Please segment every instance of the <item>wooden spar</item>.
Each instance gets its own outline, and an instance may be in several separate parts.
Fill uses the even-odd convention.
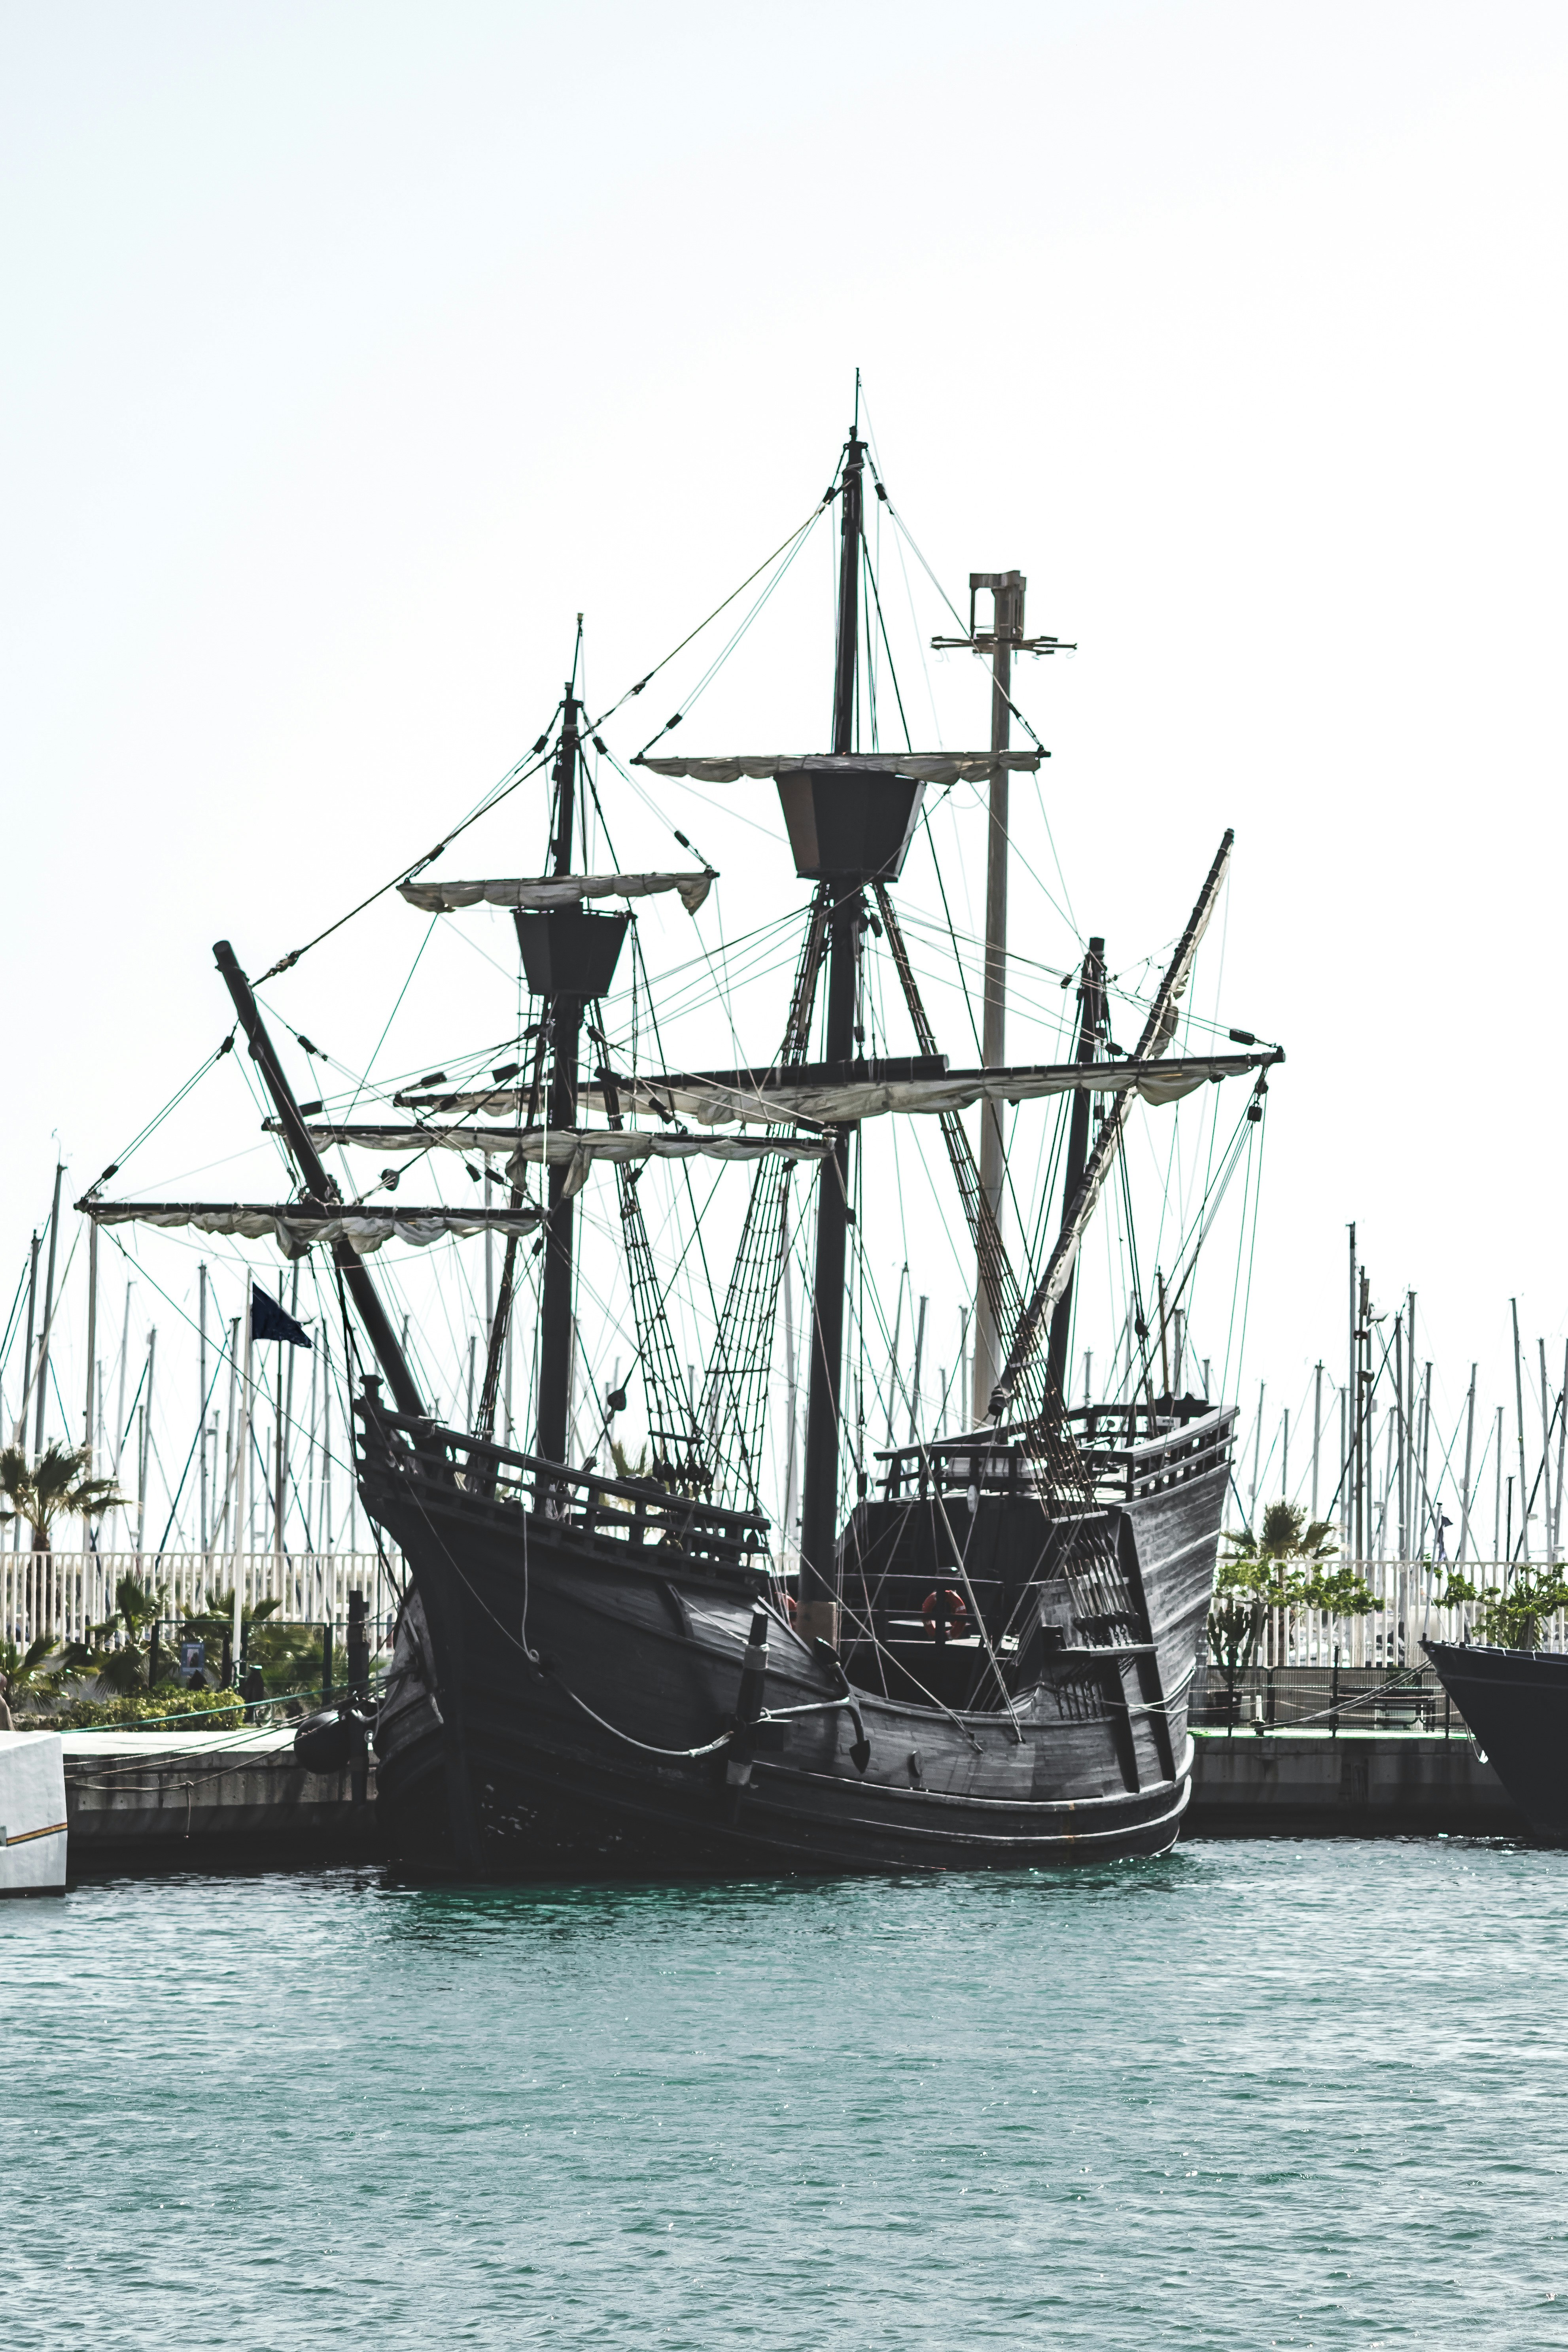
[[[1005,1004],[1010,777],[1005,763],[998,761],[991,776],[988,837],[982,1059],[985,1066],[1002,1066],[1005,1061]],[[972,578],[991,586],[994,603],[992,724],[991,749],[999,752],[1010,748],[1011,666],[1014,642],[1022,637],[1026,583],[1022,574],[1016,571]],[[994,1303],[982,1268],[977,1268],[975,1322],[973,1419],[977,1424],[986,1418],[999,1368],[999,1333]],[[1000,1231],[1005,1171],[1002,1104],[986,1103],[981,1113],[980,1187],[994,1224]]]
[[[1398,1435],[1395,1464],[1397,1503],[1397,1556],[1402,1562],[1409,1558],[1406,1495],[1406,1465],[1408,1450],[1408,1437],[1406,1419],[1406,1387],[1405,1376],[1403,1310],[1395,1315],[1393,1339],[1393,1358],[1395,1406],[1395,1424]]]
[[[807,1642],[820,1637],[837,1648],[838,1623],[837,1549],[841,1395],[851,1127],[837,1131],[834,1149],[819,1169],[807,1418],[803,1483],[798,1631]],[[858,648],[858,581],[863,520],[863,472],[866,444],[858,436],[858,416],[846,449],[841,492],[841,551],[832,751],[837,757],[854,749]],[[852,1055],[860,936],[861,882],[853,878],[832,883],[826,1059],[846,1061]]]
[[[567,1457],[574,1332],[574,1204],[566,1192],[568,1168],[557,1162],[550,1170],[540,1328],[540,1365],[535,1449],[542,1459],[564,1464]],[[548,998],[542,1019],[553,1048],[546,1120],[551,1129],[576,1127],[578,1050],[583,1003],[580,997],[559,993]],[[563,877],[570,873],[580,740],[574,676],[566,683],[562,732],[555,767],[557,827],[553,848],[553,874]],[[493,1327],[487,1360],[487,1388],[490,1356],[500,1357]]]
[[[997,1393],[1003,1411],[1012,1399],[1037,1349],[1043,1324],[1066,1292],[1082,1237],[1121,1140],[1129,1106],[1123,1095],[1107,1114],[1076,1191],[1067,1201],[1060,1234],[1013,1339],[1010,1354]],[[1234,840],[1234,831],[1227,827],[1190,919],[1157,992],[1136,1053],[1140,1060],[1162,1051],[1174,1032],[1179,1000],[1190,978],[1192,966],[1224,880]]]
[[[339,1199],[338,1189],[328,1175],[308,1135],[299,1107],[257,1006],[253,991],[227,940],[215,943],[215,958],[231,994],[251,1055],[272,1097],[289,1149],[310,1197],[324,1203]],[[333,1260],[358,1313],[373,1350],[392,1390],[399,1412],[414,1416],[424,1415],[425,1407],[368,1269],[346,1238],[333,1244]]]
[[[783,1273],[783,1299],[787,1407],[787,1429],[781,1548],[781,1567],[789,1574],[791,1555],[798,1551],[795,1538],[798,1465],[798,1360],[793,1297],[793,1250],[785,1250]]]
[[[1085,1066],[1095,1064],[1105,1023],[1104,937],[1090,937],[1081,971],[1078,997],[1079,1028],[1075,1060]],[[1050,1326],[1046,1410],[1052,1416],[1058,1414],[1066,1402],[1066,1383],[1073,1306],[1074,1266],[1069,1263]],[[1089,1158],[1091,1096],[1081,1088],[1074,1094],[1063,1180],[1061,1234],[1068,1234]],[[995,1412],[990,1395],[976,1409],[977,1422]]]

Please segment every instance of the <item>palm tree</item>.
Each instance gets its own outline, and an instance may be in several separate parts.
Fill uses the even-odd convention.
[[[32,1549],[37,1553],[50,1550],[52,1524],[58,1516],[93,1515],[128,1500],[118,1493],[113,1478],[90,1476],[91,1449],[72,1450],[52,1442],[31,1465],[23,1447],[13,1445],[0,1452],[0,1521],[25,1520],[32,1528]]]

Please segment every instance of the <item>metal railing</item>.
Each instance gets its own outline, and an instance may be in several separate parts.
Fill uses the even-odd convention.
[[[403,1563],[395,1553],[379,1554],[261,1553],[216,1556],[196,1552],[0,1552],[0,1636],[25,1648],[41,1636],[54,1643],[85,1640],[89,1629],[116,1616],[116,1587],[128,1575],[158,1599],[160,1618],[166,1623],[214,1612],[220,1596],[232,1592],[237,1570],[243,1608],[275,1600],[279,1620],[332,1625],[335,1633],[347,1634],[349,1592],[363,1593],[372,1624],[384,1627],[395,1615],[404,1585]]]

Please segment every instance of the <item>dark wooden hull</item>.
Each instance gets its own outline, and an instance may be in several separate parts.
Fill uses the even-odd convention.
[[[1568,1655],[1552,1653],[1512,1651],[1484,1646],[1428,1643],[1423,1645],[1438,1676],[1536,1839],[1553,1845],[1568,1845]]]
[[[1100,1516],[1133,1568],[1146,1612],[1145,1641],[1124,1649],[1068,1647],[1043,1661],[1005,1712],[994,1701],[949,1710],[848,1686],[836,1661],[808,1647],[771,1608],[764,1703],[769,1711],[835,1701],[777,1729],[772,1751],[691,1756],[734,1723],[743,1651],[762,1582],[705,1574],[673,1549],[647,1550],[430,1475],[379,1476],[372,1461],[361,1486],[367,1506],[403,1550],[412,1577],[376,1736],[379,1811],[389,1850],[405,1867],[468,1875],[805,1870],[841,1872],[1020,1866],[1158,1854],[1175,1843],[1191,1788],[1185,1701],[1207,1609],[1225,1484],[1223,1464]]]

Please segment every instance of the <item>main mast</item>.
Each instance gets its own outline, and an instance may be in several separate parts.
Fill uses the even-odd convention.
[[[838,1612],[837,1555],[844,1307],[849,1204],[848,1176],[851,1129],[839,1127],[833,1154],[822,1162],[819,1175],[812,1341],[801,1526],[798,1630],[807,1641],[819,1636],[837,1647]],[[858,437],[858,415],[847,445],[841,489],[841,555],[832,745],[835,757],[852,753],[857,699],[858,638],[858,581],[863,514],[864,443]],[[858,877],[831,882],[831,938],[825,1056],[829,1065],[847,1063],[853,1054],[861,883]]]
[[[565,1192],[570,1168],[559,1163],[550,1168],[541,1320],[537,1451],[545,1461],[566,1462],[574,1344],[574,1203]],[[545,1013],[552,1051],[546,1124],[552,1129],[574,1129],[577,1118],[578,1044],[583,1013],[583,997],[565,992],[551,995]],[[552,848],[551,870],[557,878],[570,874],[580,740],[574,662],[573,677],[565,686],[562,730],[555,769],[557,824]]]

